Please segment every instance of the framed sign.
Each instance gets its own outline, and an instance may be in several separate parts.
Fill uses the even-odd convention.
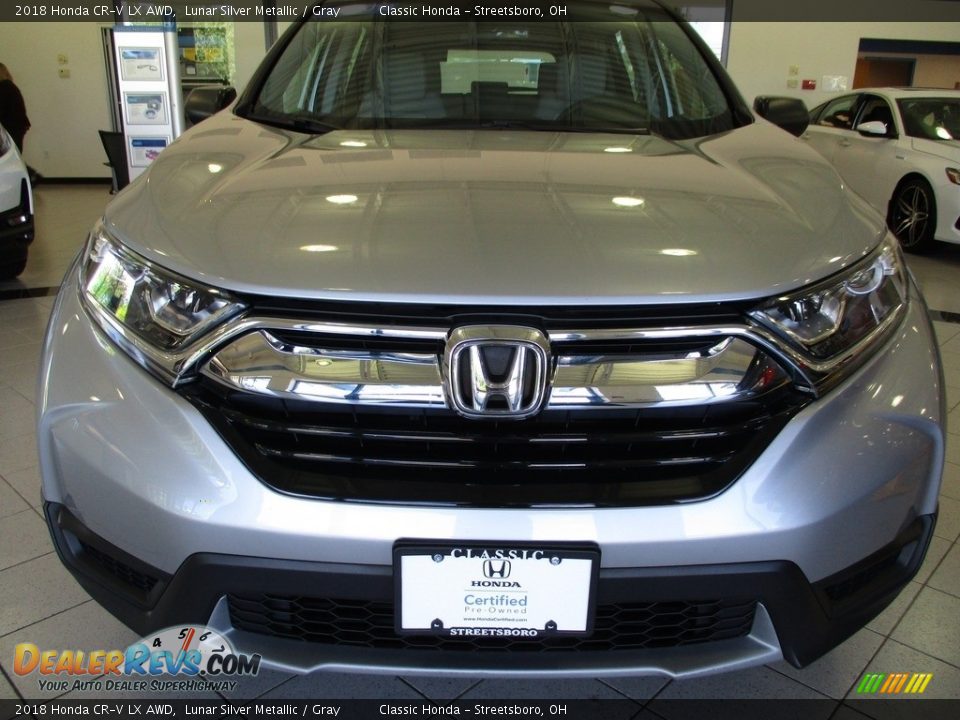
[[[124,99],[127,125],[166,125],[168,121],[166,92],[124,92]]]
[[[125,81],[160,81],[164,80],[162,48],[157,47],[119,47],[121,77]]]
[[[129,138],[128,156],[131,166],[136,167],[146,167],[151,163],[170,142],[169,137],[138,137],[134,136]]]

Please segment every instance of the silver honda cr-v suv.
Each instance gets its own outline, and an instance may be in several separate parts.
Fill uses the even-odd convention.
[[[61,559],[96,600],[143,634],[176,623],[205,623],[278,667],[420,672],[689,675],[769,662],[809,663],[867,623],[918,570],[933,530],[944,449],[942,372],[925,306],[881,217],[846,189],[830,165],[778,126],[755,117],[692,29],[653,2],[569,2],[566,16],[419,16],[420,3],[356,4],[344,0],[289,30],[234,105],[188,131],[110,204],[64,282],[47,332],[40,392],[39,438],[46,516]],[[770,118],[789,116],[790,102],[767,98]]]

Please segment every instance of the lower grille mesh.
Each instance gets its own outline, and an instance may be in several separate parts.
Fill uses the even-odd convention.
[[[452,638],[429,636],[400,636],[395,633],[393,605],[387,602],[266,595],[228,595],[231,622],[235,628],[259,634],[320,644],[386,649],[442,650],[446,651],[573,652],[603,652],[675,647],[742,637],[748,634],[753,622],[756,604],[753,600],[715,600],[609,604],[597,606],[594,633],[588,637],[525,638]]]
[[[79,541],[85,555],[107,572],[116,577],[126,584],[149,593],[157,583],[158,579],[134,569],[128,565],[106,553],[82,541]]]

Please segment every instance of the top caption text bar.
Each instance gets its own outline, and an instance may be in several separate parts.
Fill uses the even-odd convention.
[[[575,4],[553,3],[536,0],[485,0],[481,2],[466,2],[462,0],[415,2],[404,0],[381,2],[338,0],[331,2],[304,2],[277,0],[190,0],[186,2],[112,2],[101,0],[64,0],[60,2],[5,2],[0,5],[0,22],[61,22],[84,21],[110,24],[119,23],[148,24],[174,21],[178,23],[241,21],[256,22],[272,21],[293,22],[309,17],[331,22],[374,17],[387,21],[439,21],[462,20],[482,22],[499,22],[541,20],[546,21],[571,20]],[[889,22],[957,22],[960,38],[960,0],[849,0],[839,3],[834,0],[809,0],[802,2],[783,0],[732,0],[726,19],[736,22],[751,21],[844,22],[878,21]],[[691,20],[723,20],[725,3],[721,0],[668,0],[664,4],[674,7]],[[621,2],[600,3],[627,15],[632,7],[649,7],[649,2],[625,0]]]

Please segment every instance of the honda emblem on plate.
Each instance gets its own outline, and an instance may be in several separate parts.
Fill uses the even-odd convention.
[[[489,559],[484,561],[483,569],[484,575],[487,579],[506,579],[510,577],[512,566],[510,560],[497,560]]]

